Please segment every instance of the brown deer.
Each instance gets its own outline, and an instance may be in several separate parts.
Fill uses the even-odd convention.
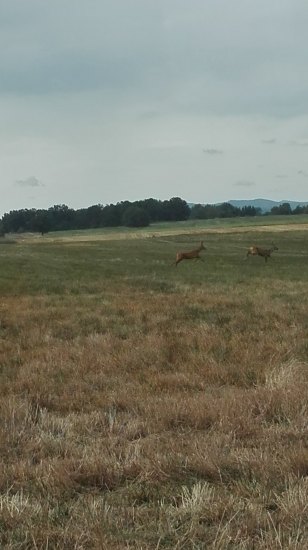
[[[200,246],[196,249],[190,251],[184,252],[177,252],[176,257],[175,266],[177,266],[179,262],[183,261],[181,260],[199,259],[201,260],[200,254],[201,250],[206,250],[206,248],[203,243],[203,241],[201,241]]]
[[[268,249],[264,249],[260,247],[256,246],[252,246],[248,249],[246,257],[246,260],[250,255],[255,256],[259,256],[264,257],[265,261],[265,263],[267,262],[268,258],[270,258],[273,252],[278,250],[278,248],[273,242],[272,247],[273,248]]]

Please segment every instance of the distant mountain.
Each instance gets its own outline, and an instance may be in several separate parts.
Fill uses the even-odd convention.
[[[278,206],[285,203],[289,203],[292,209],[292,210],[298,206],[304,206],[308,204],[308,201],[304,202],[292,201],[289,200],[275,201],[267,199],[263,199],[259,199],[247,200],[232,200],[226,201],[234,206],[241,208],[247,206],[252,206],[256,208],[260,208],[264,212],[269,212],[273,207]]]
[[[261,199],[241,200],[233,200],[225,201],[234,206],[240,208],[242,208],[246,206],[250,206],[261,209],[262,213],[270,212],[271,209],[276,206],[279,206],[285,203],[289,203],[293,211],[297,206],[304,206],[308,205],[308,201],[301,201],[303,202],[286,200],[277,201],[259,198]],[[191,209],[196,203],[189,202],[188,204]],[[223,203],[215,203],[214,206],[216,206]],[[198,203],[203,205],[207,203]]]

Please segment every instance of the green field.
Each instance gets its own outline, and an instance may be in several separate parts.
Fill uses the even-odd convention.
[[[307,499],[308,453],[307,399],[308,365],[308,306],[307,215],[160,224],[141,230],[99,230],[5,237],[0,243],[0,405],[1,411],[0,548],[97,549],[300,549],[308,547]],[[175,268],[175,252],[195,248],[202,238],[206,247],[201,261],[184,261]],[[261,257],[246,257],[247,248],[254,244],[270,248],[272,241],[279,247],[266,264]]]

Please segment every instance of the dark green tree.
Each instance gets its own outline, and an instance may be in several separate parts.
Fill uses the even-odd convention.
[[[39,232],[43,235],[49,232],[51,228],[50,218],[47,211],[45,210],[37,210],[34,215],[33,217],[32,224],[32,230],[35,231]]]
[[[245,206],[241,208],[241,213],[240,215],[245,217],[246,216],[255,216],[259,214],[260,214],[260,209],[253,206]]]
[[[190,215],[190,208],[185,200],[182,199],[178,197],[174,197],[170,199],[169,204],[169,208],[171,216],[171,220],[176,221],[183,221],[188,219]]]
[[[122,222],[123,225],[129,227],[144,227],[148,226],[150,221],[149,216],[146,210],[134,205],[132,205],[126,209],[123,215]]]
[[[271,209],[271,214],[276,215],[288,215],[292,214],[292,210],[290,204],[288,203],[283,203],[283,204],[276,206]]]
[[[299,205],[295,207],[295,208],[292,212],[292,214],[296,215],[297,214],[307,214],[308,212],[308,205],[299,206],[301,205]]]
[[[122,209],[117,205],[109,204],[111,205],[107,205],[103,208],[102,215],[102,226],[107,227],[113,227],[120,226],[122,222]]]
[[[138,201],[135,203],[137,207],[143,208],[147,212],[149,216],[150,222],[154,222],[162,220],[162,202],[158,200],[151,198],[147,199]]]
[[[48,214],[50,226],[51,226],[53,230],[62,230],[75,229],[75,211],[64,204],[56,205],[48,209]]]
[[[103,206],[99,204],[97,205],[93,205],[87,208],[85,213],[86,221],[86,227],[89,228],[97,228],[102,226],[103,218]]]
[[[240,208],[236,207],[231,204],[227,202],[225,202],[217,206],[217,212],[218,216],[217,217],[225,218],[229,218],[239,216],[241,212]]]
[[[194,205],[193,205],[190,211],[190,218],[193,219],[206,219],[206,210],[204,205],[200,204],[196,204]]]

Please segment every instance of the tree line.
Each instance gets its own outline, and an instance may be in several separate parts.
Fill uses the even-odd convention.
[[[185,201],[178,197],[174,197],[169,200],[160,201],[152,198],[133,202],[123,201],[116,204],[108,204],[104,206],[100,204],[75,210],[64,204],[56,205],[47,209],[29,209],[13,210],[3,215],[0,224],[2,234],[21,232],[39,232],[43,234],[52,231],[124,226],[131,227],[145,227],[154,222],[161,221],[177,221],[189,219],[190,207]]]
[[[155,222],[172,221],[183,221],[189,219],[211,219],[262,215],[261,210],[252,206],[236,207],[229,203],[215,204],[196,204],[190,207],[185,200],[175,197],[163,201],[151,198],[134,202],[126,201],[104,205],[99,204],[75,210],[65,205],[55,205],[47,209],[27,209],[13,210],[4,214],[0,222],[0,234],[24,232],[39,232],[43,234],[51,231],[85,229],[122,226],[131,227],[145,227]],[[278,206],[273,207],[268,214],[279,215],[308,214],[308,206],[298,206],[293,210],[288,202]]]

